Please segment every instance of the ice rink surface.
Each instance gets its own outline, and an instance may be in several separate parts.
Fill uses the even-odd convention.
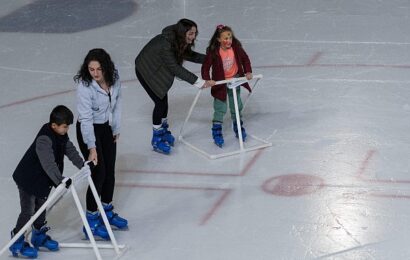
[[[410,219],[410,91],[410,2],[402,0],[379,0],[343,1],[335,0],[293,1],[283,0],[219,1],[213,0],[171,1],[91,0],[87,1],[23,0],[18,1],[0,0],[0,74],[1,84],[0,107],[0,209],[0,243],[2,247],[8,242],[10,231],[15,224],[19,210],[18,190],[11,176],[17,164],[56,104],[63,104],[75,111],[75,87],[72,79],[89,49],[101,46],[108,51],[119,69],[123,88],[122,130],[118,150],[114,209],[129,220],[129,231],[114,231],[118,242],[127,246],[120,259],[162,260],[381,259],[410,259]],[[225,24],[232,27],[251,59],[254,74],[264,74],[251,96],[242,90],[243,100],[249,99],[243,114],[247,132],[272,143],[271,147],[211,161],[179,141],[169,156],[153,152],[150,145],[152,103],[134,75],[134,59],[143,46],[164,27],[185,17],[197,21],[199,31],[195,51],[204,52],[216,25]],[[50,235],[61,243],[84,242],[81,221],[71,195],[66,197],[48,214],[48,223],[52,228]],[[212,153],[219,152],[211,140],[212,99],[208,90],[204,90],[184,130],[184,137],[192,143]],[[171,131],[178,135],[198,90],[184,82],[176,80],[169,94]],[[40,252],[39,259],[95,259],[93,249],[62,249],[58,252]],[[239,145],[231,130],[231,119],[227,116],[224,123],[226,151],[237,150]],[[101,250],[103,259],[115,259],[114,250]],[[70,176],[77,172],[67,159],[65,175]],[[186,62],[185,66],[199,75],[200,65]],[[82,199],[85,203],[85,184],[77,186]],[[68,133],[76,146],[75,130],[73,126]],[[8,251],[0,259],[12,259]]]

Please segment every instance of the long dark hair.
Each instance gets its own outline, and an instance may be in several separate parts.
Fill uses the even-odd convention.
[[[198,29],[197,25],[194,21],[184,18],[180,20],[179,20],[175,26],[174,25],[175,38],[175,42],[173,43],[178,64],[182,64],[185,57],[189,56],[191,54],[192,50],[192,49],[195,45],[194,41],[191,42],[193,43],[187,44],[186,41],[186,33],[193,27],[197,28],[196,29],[196,35],[198,35]]]
[[[222,33],[227,31],[232,33],[232,45],[241,46],[242,46],[241,42],[236,38],[232,29],[231,28],[231,27],[224,25],[218,25],[216,28],[214,33],[210,41],[209,40],[209,45],[206,52],[211,51],[212,55],[215,55],[215,50],[218,50],[220,46],[218,39]]]
[[[84,61],[80,69],[73,79],[77,83],[81,82],[80,81],[84,82],[87,87],[92,81],[92,77],[89,73],[88,66],[91,61],[96,61],[100,63],[102,70],[104,78],[108,86],[113,86],[119,78],[118,72],[113,63],[110,56],[104,49],[100,48],[97,48],[90,50],[84,59]]]

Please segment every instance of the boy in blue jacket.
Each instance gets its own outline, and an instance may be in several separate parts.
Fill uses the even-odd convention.
[[[26,224],[35,213],[46,201],[53,186],[58,186],[64,178],[62,174],[64,166],[64,155],[68,157],[73,164],[80,170],[84,164],[84,160],[80,156],[77,150],[69,138],[67,134],[69,127],[73,122],[73,114],[66,106],[60,105],[52,110],[48,124],[44,124],[38,133],[35,139],[22,158],[13,174],[13,178],[18,186],[21,210],[15,227],[11,232],[12,238]],[[55,251],[59,250],[58,242],[52,239],[46,233],[50,228],[46,226],[46,210],[33,222],[33,229],[31,241],[32,247],[26,242],[24,234],[9,248],[14,257],[20,255],[32,258],[36,258],[38,253],[39,247],[43,247],[51,251]],[[71,179],[66,180],[66,189],[71,185]]]

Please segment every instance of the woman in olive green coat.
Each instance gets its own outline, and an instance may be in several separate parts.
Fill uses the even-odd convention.
[[[141,84],[155,104],[152,117],[153,129],[153,136],[151,141],[154,151],[166,154],[169,154],[173,145],[175,140],[168,128],[169,126],[167,121],[168,109],[168,98],[167,94],[173,83],[175,76],[199,88],[212,87],[215,83],[213,80],[205,81],[200,78],[182,66],[184,60],[202,64],[204,60],[205,56],[192,50],[198,32],[196,23],[188,19],[181,19],[176,24],[165,27],[160,34],[150,40],[141,51],[135,60],[135,72]]]

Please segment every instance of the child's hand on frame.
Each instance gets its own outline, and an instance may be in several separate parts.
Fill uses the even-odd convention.
[[[247,74],[245,75],[247,80],[251,80],[253,77],[252,73],[248,72],[249,73],[245,73]]]

